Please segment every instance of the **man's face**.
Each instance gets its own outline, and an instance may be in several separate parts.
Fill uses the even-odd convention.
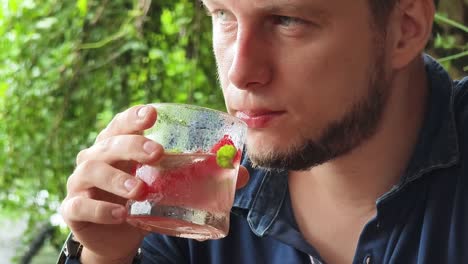
[[[306,169],[334,158],[351,150],[375,132],[386,97],[383,51],[371,26],[371,19],[366,0],[351,1],[345,0],[204,0],[205,5],[213,17],[213,43],[220,81],[229,113],[246,121],[249,126],[247,144],[248,154],[254,164],[265,167],[281,167],[295,170]]]

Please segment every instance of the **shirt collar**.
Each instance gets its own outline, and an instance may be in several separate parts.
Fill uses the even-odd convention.
[[[378,199],[381,200],[395,193],[407,184],[423,177],[435,170],[450,167],[458,163],[459,159],[459,153],[458,136],[454,111],[454,99],[455,91],[453,87],[453,82],[443,67],[433,58],[425,54],[423,57],[427,74],[429,94],[427,101],[427,108],[426,113],[421,130],[411,158],[406,170],[399,183],[389,192]]]
[[[269,171],[253,168],[250,161],[247,157],[244,157],[242,165],[246,167],[250,174],[250,180],[247,186],[237,191],[234,201],[233,208],[233,213],[246,215],[247,221],[252,230],[256,235],[261,236],[265,235],[269,228],[273,223],[279,213],[287,192],[287,171]]]
[[[445,168],[455,165],[459,159],[458,140],[453,109],[454,99],[453,82],[441,65],[428,55],[424,55],[424,61],[428,77],[429,93],[426,113],[422,128],[412,157],[405,173],[402,177],[399,184],[389,192],[380,198],[380,200],[394,193],[408,183],[420,178],[432,171],[441,168]],[[242,163],[248,170],[250,174],[250,180],[247,186],[237,191],[233,206],[233,212],[246,215],[248,223],[255,234],[262,236],[266,233],[278,215],[287,192],[287,171],[275,172],[252,168],[250,160],[244,156]]]

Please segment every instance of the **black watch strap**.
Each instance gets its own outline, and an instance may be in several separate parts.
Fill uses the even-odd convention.
[[[133,260],[132,264],[141,264],[142,262],[142,253],[141,248],[139,248],[136,255]]]
[[[67,239],[63,245],[62,250],[60,253],[59,259],[57,260],[57,264],[65,264],[68,258],[69,259],[74,259],[79,260],[81,255],[81,251],[83,250],[83,245],[82,245],[76,240],[74,235],[72,234],[74,233],[70,233],[67,238]]]

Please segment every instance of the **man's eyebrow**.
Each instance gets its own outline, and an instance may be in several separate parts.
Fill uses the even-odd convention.
[[[214,4],[218,3],[218,0],[197,0],[198,3],[202,6],[206,8],[207,8],[207,4]]]
[[[195,1],[198,6],[206,8],[206,6],[203,0],[197,0]]]
[[[330,12],[325,9],[313,4],[307,3],[300,3],[288,0],[282,1],[278,0],[276,1],[271,1],[274,3],[263,1],[267,3],[254,3],[254,8],[263,13],[293,15],[297,14],[303,17],[312,17],[317,18],[323,21],[327,21],[331,16]],[[209,14],[209,10],[208,6],[213,5],[221,5],[224,0],[199,0],[200,3]]]
[[[207,14],[205,15],[211,16],[211,13],[207,5],[206,5],[204,0],[198,0],[196,1],[199,6],[202,10],[203,11]]]
[[[264,12],[281,14],[282,13],[289,14],[287,13],[300,14],[309,17],[316,17],[325,18],[331,15],[325,9],[312,5],[292,2],[288,1],[282,4],[281,1],[275,1],[274,3],[262,5],[257,5],[257,7]]]
[[[303,16],[312,17],[327,18],[331,15],[325,9],[312,5],[301,3],[286,1],[277,0],[272,3],[254,3],[254,8],[264,13],[276,13],[280,14],[282,13],[289,14],[287,13],[299,14]],[[223,0],[199,0],[200,4],[205,8],[205,10],[209,11],[207,5],[212,5],[221,4]]]
[[[210,11],[208,7],[208,4],[212,4],[211,5],[218,3],[217,2],[216,0],[197,0],[197,2],[202,9],[209,15],[210,15]]]

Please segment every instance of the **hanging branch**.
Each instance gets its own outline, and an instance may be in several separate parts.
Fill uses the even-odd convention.
[[[195,3],[194,8],[194,21],[193,26],[191,31],[192,35],[191,38],[193,38],[191,48],[192,50],[188,52],[189,57],[194,61],[193,73],[193,77],[196,78],[198,68],[201,36],[200,32],[201,30],[201,25],[202,13],[203,11],[201,6]],[[191,81],[189,85],[188,98],[188,102],[189,104],[193,103],[195,86],[195,81]]]
[[[458,29],[464,31],[462,32],[468,33],[468,27],[454,20],[448,18],[438,13],[435,16],[435,21],[439,23],[443,23],[451,26]]]
[[[55,227],[53,226],[48,222],[43,224],[41,228],[39,233],[30,244],[28,249],[27,251],[23,256],[20,261],[20,264],[30,264],[33,258],[38,254],[40,250],[44,245],[44,244],[47,240],[47,239],[51,238],[55,231]]]
[[[138,9],[140,13],[138,17],[136,18],[135,22],[135,26],[138,32],[141,34],[143,30],[143,25],[147,17],[147,15],[151,6],[151,0],[139,0],[137,9]]]

